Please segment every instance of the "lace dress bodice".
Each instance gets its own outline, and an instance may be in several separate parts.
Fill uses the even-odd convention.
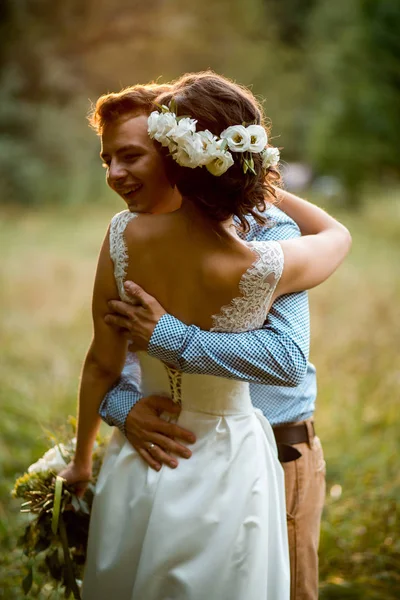
[[[227,332],[241,332],[261,328],[265,321],[272,297],[283,270],[283,254],[280,244],[275,241],[254,241],[247,244],[255,253],[255,260],[242,276],[239,287],[240,294],[228,304],[222,307],[218,313],[212,316],[213,325],[210,331]],[[248,388],[248,383],[231,380],[225,380],[219,377],[202,375],[186,374],[142,353],[138,353],[141,365],[142,377],[142,395],[161,393],[170,395],[175,402],[181,403],[185,396],[190,404],[198,397],[201,401],[202,409],[209,402],[208,412],[236,410],[236,400],[243,398],[244,386]],[[114,264],[114,274],[120,297],[123,301],[130,302],[129,296],[125,293],[124,284],[127,272],[129,258],[124,235],[126,225],[138,215],[126,210],[115,215],[111,221],[110,232],[110,254]],[[231,397],[229,406],[222,400],[227,397]],[[251,405],[248,389],[245,394],[247,401]],[[157,368],[155,363],[159,363]]]

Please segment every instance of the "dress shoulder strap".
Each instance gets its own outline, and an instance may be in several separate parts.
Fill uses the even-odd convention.
[[[255,252],[256,258],[252,265],[242,276],[239,287],[240,295],[232,300],[230,304],[222,307],[219,313],[213,316],[213,325],[212,330],[216,331],[235,332],[247,331],[253,329],[259,329],[264,324],[272,297],[283,271],[284,257],[281,245],[275,241],[254,241],[247,244]]]
[[[127,224],[136,217],[138,213],[133,213],[128,210],[125,210],[113,216],[111,221],[109,234],[110,256],[114,264],[114,274],[119,293],[121,300],[129,301],[129,298],[126,294],[124,288],[124,283],[127,271],[129,258],[124,235]]]

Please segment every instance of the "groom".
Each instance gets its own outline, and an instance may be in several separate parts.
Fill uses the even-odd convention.
[[[309,346],[309,312],[306,292],[282,296],[275,301],[263,329],[241,333],[223,333],[203,331],[195,326],[188,326],[165,312],[158,302],[135,284],[126,282],[126,291],[131,295],[133,305],[113,300],[106,320],[110,325],[125,328],[135,350],[141,350],[185,372],[211,374],[250,382],[253,405],[262,411],[273,427],[285,475],[286,495],[291,571],[291,600],[314,600],[318,598],[318,546],[320,522],[325,492],[325,465],[320,441],[315,435],[312,416],[315,408],[316,388],[315,368],[307,361]],[[128,363],[119,382],[106,396],[100,408],[100,414],[107,423],[118,427],[150,466],[158,470],[163,462],[173,468],[179,466],[174,455],[190,458],[191,452],[184,444],[195,441],[192,433],[159,418],[163,411],[175,413],[180,409],[169,399],[157,397],[141,398],[140,389]],[[133,86],[118,94],[110,94],[112,109],[120,116],[151,113],[153,100],[166,86]],[[252,218],[246,240],[285,239],[301,235],[296,224],[274,206],[268,213],[274,222],[274,227],[259,226]],[[121,168],[109,166],[108,185],[118,193],[129,176],[129,162]],[[144,205],[138,212],[147,212]],[[133,147],[136,140],[128,140]]]

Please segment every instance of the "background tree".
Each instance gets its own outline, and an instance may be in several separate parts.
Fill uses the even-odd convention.
[[[284,161],[307,161],[315,174],[326,174],[336,176],[346,189],[349,202],[358,204],[363,183],[380,181],[384,177],[398,179],[399,169],[396,133],[399,129],[400,79],[398,66],[400,57],[400,5],[397,0],[356,0],[350,3],[344,0],[249,0],[244,4],[242,0],[169,0],[116,0],[112,3],[92,0],[64,0],[61,4],[48,0],[4,0],[1,5],[0,46],[0,159],[1,201],[10,203],[79,202],[103,193],[97,167],[98,142],[88,129],[84,118],[89,106],[88,98],[94,99],[103,92],[154,79],[168,80],[188,71],[211,68],[251,87],[254,92],[265,99],[266,114],[273,120],[274,143],[282,147]]]
[[[400,71],[399,67],[400,49],[400,4],[391,0],[354,0],[354,2],[321,0],[316,6],[311,18],[308,42],[308,60],[312,93],[310,100],[311,109],[308,114],[307,140],[310,160],[317,170],[324,173],[338,175],[347,192],[348,203],[356,207],[360,204],[362,187],[366,183],[384,181],[385,176],[398,177],[400,169],[398,146],[398,133],[400,129]]]

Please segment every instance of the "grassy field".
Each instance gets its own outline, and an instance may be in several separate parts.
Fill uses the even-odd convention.
[[[400,329],[399,299],[400,211],[399,196],[388,196],[366,206],[362,214],[338,214],[353,233],[353,249],[344,266],[325,284],[310,293],[312,317],[312,343],[311,360],[317,365],[319,388],[317,418],[318,432],[323,442],[327,464],[327,499],[321,538],[321,598],[393,600],[400,597],[400,470],[398,464],[399,447]],[[18,503],[10,499],[10,489],[16,477],[45,450],[44,429],[63,425],[68,414],[74,414],[77,383],[81,363],[91,336],[90,299],[97,253],[111,215],[122,208],[117,204],[34,212],[3,212],[0,225],[0,298],[1,322],[0,403],[1,409],[0,432],[0,598],[18,600],[24,597],[19,583],[24,573],[24,558],[15,546],[23,526]],[[37,598],[59,598],[58,593],[48,591]]]

